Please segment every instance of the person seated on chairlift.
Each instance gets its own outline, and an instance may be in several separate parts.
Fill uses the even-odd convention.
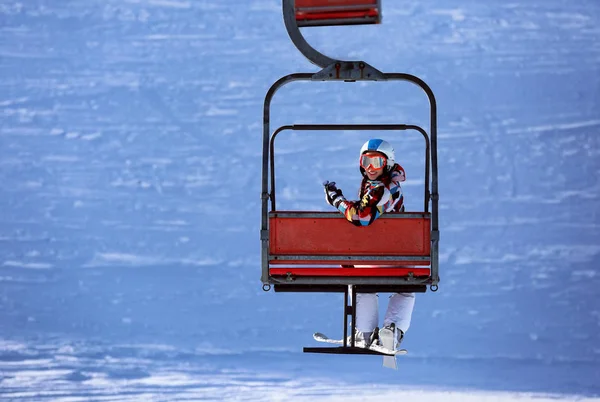
[[[395,160],[395,153],[393,147],[386,141],[379,139],[371,139],[360,148],[360,171],[363,177],[357,201],[350,201],[345,198],[341,190],[336,187],[335,182],[324,182],[327,203],[340,211],[348,221],[357,226],[368,226],[386,212],[404,212],[403,194],[400,183],[406,180],[404,169]],[[356,331],[355,338],[358,344],[370,345],[373,341],[379,343],[383,337],[393,337],[395,347],[399,345],[410,325],[415,299],[414,293],[396,293],[390,297],[383,324],[383,328],[379,331],[378,322],[378,295],[374,293],[358,293],[356,301]]]

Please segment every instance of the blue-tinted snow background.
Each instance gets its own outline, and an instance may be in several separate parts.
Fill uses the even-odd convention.
[[[341,337],[342,301],[340,294],[279,294],[261,291],[259,242],[262,111],[264,95],[272,83],[288,73],[318,71],[293,46],[284,29],[279,1],[137,0],[1,0],[0,17],[0,392],[6,399],[43,400],[199,400],[282,400],[340,393],[352,386],[377,390],[400,387],[522,391],[594,396],[600,394],[600,53],[600,4],[596,1],[385,1],[383,25],[304,30],[309,42],[327,55],[344,59],[363,59],[384,72],[409,72],[427,81],[438,99],[441,250],[440,291],[418,295],[412,325],[404,344],[411,354],[399,360],[400,371],[384,370],[378,357],[302,354],[302,346],[316,346],[311,336],[314,330]],[[382,136],[392,142],[409,178],[404,188],[408,210],[422,209],[423,142],[417,133],[282,133],[278,145],[278,208],[325,210],[320,182],[335,179],[348,195],[358,189],[357,150],[368,136]],[[279,91],[273,102],[273,127],[294,123],[400,123],[428,125],[428,103],[424,93],[409,83],[294,83]],[[382,313],[388,297],[381,295]]]

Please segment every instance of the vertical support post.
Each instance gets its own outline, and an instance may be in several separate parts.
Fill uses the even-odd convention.
[[[272,85],[265,96],[263,111],[263,138],[262,143],[263,153],[262,168],[261,215],[261,229],[260,233],[261,245],[261,263],[262,267],[261,282],[265,285],[269,285],[269,228],[268,224],[269,200],[274,201],[269,192],[269,157],[269,153],[270,131],[270,110],[272,98],[280,87],[290,82],[298,80],[310,80],[313,74],[311,73],[298,73],[285,76],[281,78]],[[275,206],[273,201],[272,206],[274,211]]]
[[[344,317],[343,324],[343,347],[347,347],[347,334],[348,324],[347,320],[348,310],[348,288],[345,288],[344,295],[344,304],[343,313]]]
[[[351,325],[351,347],[355,347],[356,322],[356,289],[354,285],[350,285],[351,293],[351,312],[352,316]]]

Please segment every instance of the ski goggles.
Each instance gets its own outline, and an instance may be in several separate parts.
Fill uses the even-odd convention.
[[[378,170],[383,168],[386,166],[387,160],[384,156],[377,154],[363,154],[360,158],[360,165],[363,169],[367,169],[370,165],[373,169]]]

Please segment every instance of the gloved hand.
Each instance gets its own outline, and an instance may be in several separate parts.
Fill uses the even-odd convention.
[[[338,208],[339,204],[345,200],[341,190],[337,188],[334,182],[325,181],[323,184],[324,185],[325,197],[327,203],[333,207]]]

